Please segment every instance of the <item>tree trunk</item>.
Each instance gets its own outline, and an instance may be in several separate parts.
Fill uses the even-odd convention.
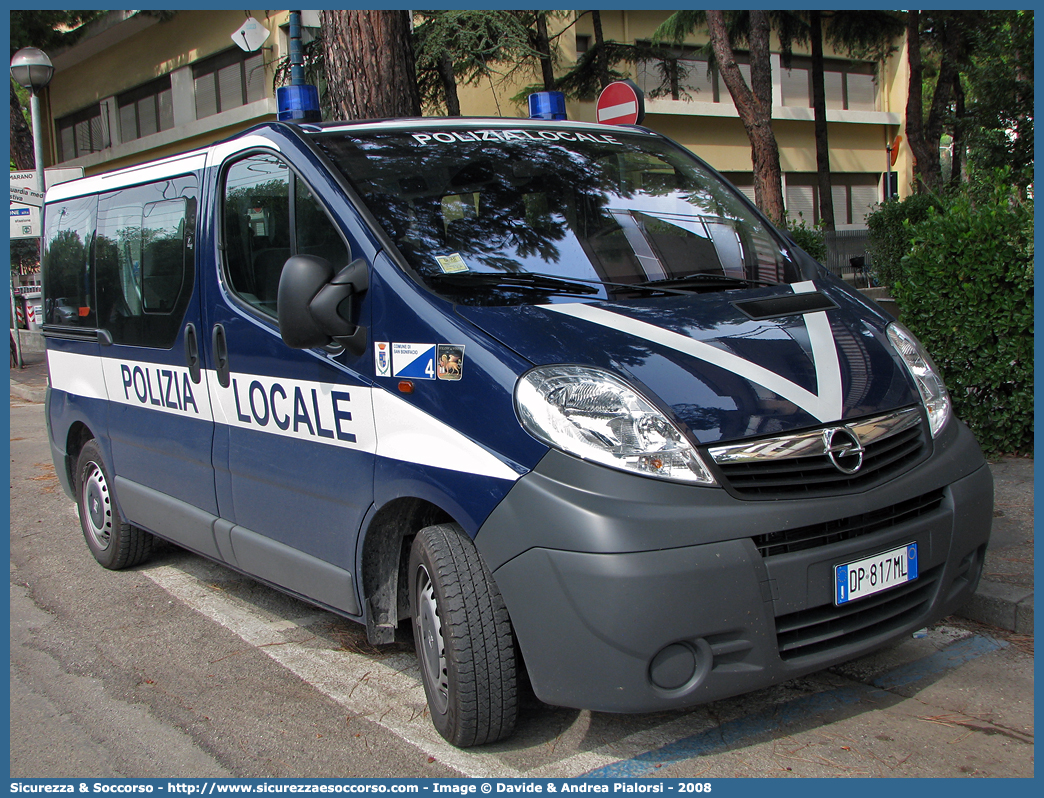
[[[963,180],[964,158],[964,125],[966,113],[965,94],[959,73],[954,76],[953,90],[955,102],[955,120],[953,134],[950,185],[954,187],[958,186]]]
[[[916,10],[909,10],[907,20],[907,38],[909,73],[909,83],[906,110],[906,129],[907,139],[914,157],[914,170],[917,177],[921,178],[921,171],[928,162],[931,153],[925,152],[923,110],[923,95],[922,91],[923,71],[920,47],[919,29],[920,25],[920,12]],[[925,185],[923,179],[917,189],[920,190]]]
[[[915,159],[915,174],[922,190],[935,191],[941,187],[941,167],[939,153],[939,146],[951,91],[958,66],[957,61],[960,39],[960,31],[956,20],[948,19],[944,24],[941,58],[936,88],[927,121],[924,116],[922,88],[923,69],[921,64],[919,29],[920,25],[920,11],[909,11],[907,31],[909,52],[910,80],[906,115],[907,137]]]
[[[770,53],[771,22],[768,13],[764,11],[750,11],[750,42],[751,90],[770,119],[772,100],[772,83]]]
[[[925,126],[925,145],[934,151],[934,162],[930,162],[930,166],[935,170],[933,186],[941,187],[942,179],[939,147],[944,130],[944,122],[948,115],[954,86],[958,79],[959,69],[959,55],[961,40],[961,28],[959,20],[953,15],[945,21],[941,56],[938,77],[931,108]]]
[[[11,81],[10,98],[10,157],[18,171],[29,171],[35,169],[35,164],[32,133],[24,117],[23,112],[12,82]]]
[[[764,102],[747,86],[737,65],[721,11],[707,11],[707,21],[713,48],[720,72],[732,97],[751,144],[754,175],[755,200],[759,208],[776,224],[783,224],[785,215],[779,154],[771,123],[771,74],[768,56],[767,15],[759,11],[751,11],[751,63],[752,83],[757,86],[763,98],[768,85],[768,103]]]
[[[324,10],[322,14],[323,40],[327,82],[327,102],[337,119],[366,119],[420,116],[421,110],[410,33],[410,19],[406,11]]]
[[[826,114],[824,66],[822,25],[822,13],[813,9],[809,14],[811,46],[812,94],[814,117],[814,132],[816,151],[820,215],[820,219],[825,230],[833,231],[835,227],[829,156],[829,147]]]
[[[600,10],[591,10],[596,50],[595,56],[596,60],[596,68],[598,79],[600,89],[604,89],[611,83],[610,79],[607,52],[606,54],[605,47],[600,14]]]
[[[449,52],[444,52],[440,58],[438,66],[439,76],[443,86],[445,102],[448,116],[455,117],[461,116],[460,104],[457,89],[456,77],[454,71],[452,58]]]
[[[669,82],[670,93],[673,100],[680,100],[680,87],[679,64],[677,58],[672,58],[666,62],[666,66]]]
[[[546,15],[542,12],[536,11],[536,34],[534,42],[534,48],[539,54],[542,78],[544,86],[544,91],[555,91],[555,81],[549,36],[547,26]]]

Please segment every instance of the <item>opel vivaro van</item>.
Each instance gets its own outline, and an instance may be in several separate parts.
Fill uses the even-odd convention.
[[[523,668],[537,697],[550,704],[629,714],[687,707],[784,681],[867,652],[951,613],[977,587],[992,517],[992,479],[977,444],[958,419],[931,359],[907,330],[811,259],[706,164],[663,136],[642,128],[523,120],[418,120],[346,124],[268,124],[186,155],[58,185],[46,194],[43,310],[50,379],[47,415],[54,461],[65,491],[76,500],[86,543],[102,566],[117,569],[141,563],[156,535],[365,625],[370,642],[388,643],[409,619],[433,722],[447,740],[462,747],[498,740],[512,733]]]

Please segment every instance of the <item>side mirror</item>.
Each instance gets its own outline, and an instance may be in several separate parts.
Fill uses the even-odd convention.
[[[277,315],[282,340],[291,348],[302,349],[339,344],[358,356],[366,348],[366,330],[356,324],[351,300],[353,296],[364,293],[368,288],[368,265],[364,259],[357,259],[336,274],[328,261],[314,256],[298,255],[287,260],[281,272],[277,297]]]

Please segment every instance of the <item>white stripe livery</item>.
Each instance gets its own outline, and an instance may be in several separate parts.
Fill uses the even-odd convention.
[[[187,367],[115,359],[50,350],[48,356],[52,389],[63,392],[246,429],[372,453],[390,459],[512,481],[522,476],[498,457],[453,428],[381,388],[352,386],[233,373],[228,388],[221,387],[214,371],[204,372],[204,382],[192,383]]]
[[[797,405],[823,423],[841,419],[843,411],[843,401],[840,368],[836,347],[825,311],[803,314],[810,341],[816,376],[818,393],[813,393],[768,369],[715,346],[612,311],[585,304],[568,303],[542,306],[545,309],[635,336],[712,364],[762,386]],[[807,281],[791,285],[795,293],[807,293],[815,290],[814,283]]]

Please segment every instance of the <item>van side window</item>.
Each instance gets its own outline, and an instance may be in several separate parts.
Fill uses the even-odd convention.
[[[94,298],[93,281],[90,269],[90,251],[97,217],[97,196],[89,196],[49,206],[46,211],[45,244],[43,263],[44,324],[95,328],[97,318]]]
[[[196,209],[196,181],[194,177],[186,177],[117,191],[103,196],[100,202],[95,258],[99,327],[109,330],[114,343],[167,349],[174,344],[192,291],[194,272],[194,233]]]
[[[296,254],[311,255],[323,258],[330,262],[336,272],[349,263],[349,252],[337,230],[312,193],[299,179],[295,184],[295,204]]]
[[[232,164],[226,173],[222,224],[226,279],[230,288],[240,299],[269,316],[275,317],[279,278],[284,264],[291,255],[308,254],[328,259],[336,269],[348,264],[349,252],[340,234],[312,193],[281,160],[271,155],[254,154]]]

